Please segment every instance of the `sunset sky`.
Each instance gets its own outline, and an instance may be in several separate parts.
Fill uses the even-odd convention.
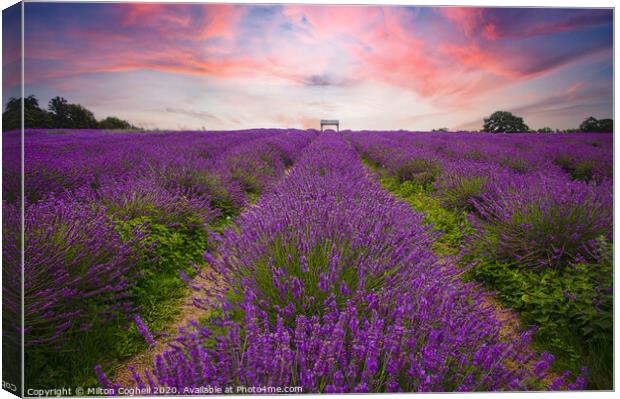
[[[394,6],[269,6],[178,4],[61,4],[27,3],[25,18],[25,52],[26,94],[36,94],[43,106],[55,94],[91,109],[98,118],[114,115],[146,128],[185,129],[235,129],[255,127],[318,127],[319,118],[340,119],[342,128],[429,130],[433,128],[481,129],[482,118],[497,110],[509,110],[523,117],[530,127],[576,128],[585,117],[612,118],[613,86],[613,11],[602,9],[429,8]],[[4,65],[9,69],[16,60],[4,51]],[[13,89],[4,93],[4,104],[19,82],[16,78]]]

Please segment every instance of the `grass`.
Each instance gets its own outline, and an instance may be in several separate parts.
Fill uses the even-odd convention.
[[[180,228],[173,229],[161,224],[154,223],[144,216],[125,222],[118,222],[118,228],[127,240],[135,227],[139,225],[149,233],[143,243],[147,249],[138,250],[139,256],[137,263],[142,275],[130,294],[134,303],[140,307],[135,311],[153,332],[167,332],[169,324],[179,312],[179,307],[187,293],[186,284],[180,279],[178,269],[182,269],[191,277],[197,272],[190,266],[191,262],[198,264],[203,262],[202,256],[208,245],[206,228]],[[26,351],[26,383],[28,388],[48,388],[52,386],[99,386],[93,370],[94,364],[102,364],[107,372],[113,370],[126,360],[147,349],[147,345],[134,324],[124,319],[119,319],[105,325],[96,325],[89,331],[80,335],[56,352],[38,352],[30,350]],[[122,315],[129,318],[133,315]]]
[[[135,209],[138,204],[131,204],[134,211],[129,220],[116,220],[117,229],[125,240],[132,240],[138,232],[144,236],[136,246],[136,266],[140,272],[140,278],[130,294],[137,307],[134,313],[104,325],[96,325],[89,331],[70,341],[58,351],[41,353],[30,350],[26,351],[26,374],[25,379],[27,388],[47,388],[55,386],[75,386],[92,387],[99,386],[94,370],[95,364],[101,364],[108,376],[128,359],[147,350],[148,346],[133,322],[133,314],[138,314],[153,333],[171,333],[170,324],[180,312],[180,307],[188,293],[188,288],[179,276],[179,268],[191,278],[197,274],[196,269],[191,264],[204,265],[203,253],[209,249],[208,230],[219,232],[228,227],[241,210],[227,202],[216,201],[211,205],[222,213],[205,227],[200,216],[188,214],[176,219],[148,207]],[[244,193],[249,205],[255,204],[263,187],[253,187]],[[113,215],[126,215],[122,209],[115,209]],[[169,227],[168,222],[175,222],[173,227]]]
[[[454,255],[459,252],[459,248],[465,235],[471,231],[471,227],[467,219],[467,214],[464,212],[452,211],[442,206],[440,200],[432,195],[430,185],[425,185],[410,181],[400,182],[399,178],[389,176],[385,173],[380,171],[380,181],[383,188],[388,190],[402,200],[410,204],[413,209],[424,214],[424,218],[425,222],[432,226],[433,230],[441,234],[441,235],[434,245],[435,251],[441,254],[449,254]],[[363,164],[375,171],[379,170],[364,159]]]

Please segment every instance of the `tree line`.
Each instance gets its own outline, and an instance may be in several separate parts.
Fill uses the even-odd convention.
[[[24,128],[55,128],[78,129],[120,129],[125,130],[138,129],[127,121],[114,117],[107,117],[98,121],[92,112],[81,105],[69,103],[65,98],[57,96],[51,99],[48,104],[48,110],[41,109],[38,100],[33,94],[24,99]],[[547,133],[558,132],[566,133],[577,132],[613,132],[613,119],[597,119],[591,116],[585,119],[578,128],[561,130],[545,127],[534,131],[524,122],[523,118],[506,111],[497,111],[485,119],[481,131],[496,133],[531,132]],[[21,125],[21,98],[10,98],[2,115],[3,130],[10,130],[19,129]],[[432,129],[432,131],[448,131],[448,128]]]
[[[484,119],[483,127],[481,131],[486,132],[501,133],[526,132],[533,132],[524,121],[523,118],[506,111],[496,111],[490,116]],[[572,129],[556,130],[546,127],[537,130],[534,132],[544,133],[561,132],[565,133],[580,132],[613,132],[613,119],[597,119],[591,116],[583,121],[577,129]]]
[[[51,99],[48,104],[48,111],[40,108],[38,99],[33,95],[24,98],[24,128],[55,128],[78,129],[138,129],[126,121],[116,117],[107,117],[98,121],[94,116],[93,112],[78,104],[69,103],[65,98],[57,96]],[[2,115],[3,129],[5,131],[17,129],[21,128],[21,115],[22,99],[12,97],[8,101]]]

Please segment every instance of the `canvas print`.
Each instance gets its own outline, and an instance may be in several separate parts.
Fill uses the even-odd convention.
[[[613,8],[597,8],[291,4],[24,2],[3,10],[2,181],[2,389],[19,396],[209,395],[613,390]]]

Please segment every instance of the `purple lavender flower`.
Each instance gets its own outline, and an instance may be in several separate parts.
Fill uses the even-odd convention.
[[[148,328],[141,319],[139,315],[135,315],[134,320],[139,333],[141,334],[147,343],[151,347],[156,345],[156,342]]]

